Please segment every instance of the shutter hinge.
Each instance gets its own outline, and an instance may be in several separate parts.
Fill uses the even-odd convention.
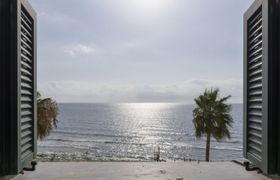
[[[23,168],[23,170],[19,173],[24,174],[24,171],[35,171],[36,169],[37,162],[35,161],[31,161],[31,169],[30,167],[26,168],[28,167]]]

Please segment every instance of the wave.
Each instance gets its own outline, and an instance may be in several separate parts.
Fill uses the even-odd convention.
[[[112,144],[127,145],[144,146],[148,146],[153,147],[156,145],[153,143],[131,142],[127,141],[122,141],[102,140],[98,140],[78,139],[72,139],[74,140],[66,139],[49,139],[46,141],[42,142],[42,141],[38,143],[39,148],[40,147],[44,147],[49,148],[55,147],[55,148],[59,147],[63,148],[68,147],[74,147],[78,149],[85,149],[94,148],[97,146],[93,144],[90,143],[103,144]],[[160,143],[159,147],[166,148],[170,148],[174,149],[178,148],[179,149],[183,148],[192,149],[205,149],[205,146],[196,146],[192,144],[182,143],[176,143],[174,144],[166,142],[164,143]],[[221,150],[242,151],[242,147],[238,147],[234,146],[235,147],[227,146],[215,146],[210,148],[212,149],[210,150]],[[62,144],[61,142],[66,142]],[[87,143],[88,144],[83,144],[83,143]]]
[[[91,133],[81,132],[71,131],[73,132],[65,131],[57,130],[53,132],[55,133],[53,134],[64,134],[73,135],[77,136],[75,135],[88,136],[86,137],[90,136],[101,137],[106,137],[121,138],[125,138],[129,139],[136,138],[143,138],[143,136],[132,135],[126,134],[112,134],[96,133]],[[50,139],[49,137],[48,139]]]
[[[243,142],[239,140],[226,140],[228,141],[224,141],[221,143],[234,144],[241,144]]]
[[[74,160],[83,161],[101,161],[108,162],[106,161],[113,162],[142,162],[153,161],[153,156],[140,156],[136,155],[132,156],[130,155],[126,156],[116,155],[115,156],[111,155],[97,155],[86,153],[70,153],[60,152],[62,153],[57,152],[53,152],[49,151],[50,152],[39,152],[37,156],[38,159],[42,161],[64,161],[62,160],[71,161],[76,161]]]
[[[39,152],[37,158],[40,161],[92,161],[113,162],[149,162],[154,161],[153,159],[153,155],[116,155],[96,154],[92,154],[87,152],[83,153],[79,152],[79,153],[55,152],[50,151],[46,152]],[[204,161],[204,155],[195,154],[197,155],[193,156],[195,155],[175,156],[169,155],[162,157],[164,160],[171,161],[181,160],[182,161]],[[215,159],[211,159],[211,161],[217,162],[226,161],[230,161],[233,159],[239,159],[243,160],[242,156],[238,158],[230,157],[218,157]]]
[[[227,150],[238,151],[242,151],[243,150],[242,147],[231,147],[219,146],[215,146],[217,147],[212,147],[209,149],[214,150]],[[199,146],[194,146],[191,148],[196,149],[205,149],[205,147]]]
[[[105,144],[125,144],[134,145],[143,146],[148,144],[145,143],[139,143],[127,142],[113,141],[104,141]]]
[[[171,131],[171,129],[168,131],[162,130],[164,131],[158,130],[150,131],[150,129],[149,128],[145,128],[145,130],[135,133],[135,132],[120,134],[114,134],[96,133],[85,132],[69,131],[56,130],[52,133],[54,134],[71,135],[79,136],[94,137],[103,137],[122,138],[129,139],[138,138],[143,138],[149,136],[182,136],[180,137],[187,136],[191,136],[195,135],[193,133],[177,132]],[[133,135],[133,134],[137,134],[138,135]]]
[[[232,147],[221,146],[217,147],[213,147],[212,149],[221,150],[230,150],[237,151],[241,151],[244,149],[241,147]]]
[[[51,145],[38,145],[39,148],[54,149],[55,149],[54,153],[57,153],[57,149],[59,149],[64,152],[66,147],[67,150],[68,148],[72,150],[76,151],[76,150],[80,152],[82,150],[86,151],[90,150],[99,149],[98,147],[80,146],[68,145],[64,145],[58,144],[54,145],[55,144]]]
[[[42,144],[46,143],[50,141],[57,142],[55,141],[59,142],[63,142],[78,143],[96,143],[113,144],[123,144],[136,145],[140,146],[147,145],[147,143],[140,143],[132,142],[126,141],[128,142],[122,141],[115,141],[101,140],[97,140],[81,139],[71,139],[73,140],[67,139],[54,138],[50,138],[48,139],[43,142],[41,140],[41,144]]]

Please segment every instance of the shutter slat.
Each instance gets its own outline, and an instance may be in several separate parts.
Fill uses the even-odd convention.
[[[249,119],[250,122],[261,125],[262,123],[262,121],[260,117],[263,117],[261,116],[256,116],[253,118]]]
[[[29,110],[22,110],[21,113],[22,116],[25,116],[32,115],[32,112]]]
[[[22,90],[21,93],[23,95],[28,95],[32,96],[32,93],[30,91],[26,90]],[[22,104],[25,105],[27,104]]]
[[[254,130],[260,131],[261,132],[262,131],[262,127],[257,126],[253,125],[248,125],[248,128],[250,128]]]
[[[262,40],[259,41],[250,47],[249,50],[250,51],[256,48],[258,47],[256,46],[262,45]]]
[[[32,38],[32,34],[31,36],[30,31],[27,30],[26,27],[27,26],[21,25],[22,31],[25,35],[30,37],[31,38]]]
[[[249,108],[252,109],[257,109],[261,110],[262,108],[262,106],[260,105],[250,105]]]
[[[29,51],[22,47],[21,46],[22,53],[27,57],[32,57],[32,55]]]
[[[21,140],[21,144],[22,146],[26,144],[27,143],[33,139],[31,137],[27,137]]]
[[[257,158],[261,159],[262,150],[259,148],[258,148],[256,144],[252,143],[248,143],[248,151],[254,155],[255,156],[257,156]]]
[[[252,58],[254,59],[250,58],[249,61],[249,63],[253,63],[257,61],[257,60],[261,60],[262,56],[262,54],[259,55],[259,56]]]
[[[252,89],[258,89],[262,88],[262,84],[260,83],[252,83],[248,85],[249,87],[247,88]]]
[[[21,79],[30,83],[32,83],[32,79],[26,76],[23,75],[22,74]]]
[[[259,131],[254,130],[250,130],[249,132],[248,130],[248,134],[259,137],[259,138],[263,138],[262,137]]]
[[[27,116],[26,118],[26,116],[21,118],[21,123],[31,122],[32,120],[32,118]]]
[[[27,68],[30,70],[32,70],[32,68],[29,64],[24,61],[21,61],[22,66],[26,69]]]
[[[249,94],[249,96],[259,96],[257,95],[261,96],[262,95],[262,91],[260,90],[252,90]]]
[[[262,98],[260,97],[252,96],[254,97],[249,97],[248,102],[256,102],[261,103],[262,102]]]
[[[249,32],[250,32],[256,28],[257,26],[261,26],[262,22],[262,18],[260,18],[251,28],[250,26]]]
[[[28,129],[32,127],[32,124],[28,123],[23,124],[21,125],[21,129],[22,131]]]
[[[32,86],[31,85],[24,82],[21,82],[21,87],[29,89],[32,89]]]
[[[259,33],[258,31],[262,30],[262,26],[261,26],[255,30],[249,37],[249,39],[253,37],[257,37],[255,36],[259,35],[260,31]]]
[[[32,78],[32,74],[27,68],[26,70],[23,66],[21,69],[21,71],[24,75],[31,76]]]
[[[29,148],[33,146],[31,145],[33,144],[27,143],[26,144],[22,146],[21,151],[22,152],[23,152]]]
[[[21,56],[23,59],[22,60],[26,61],[24,62],[32,63],[32,60],[30,58],[23,54],[21,54]]]
[[[22,97],[21,100],[21,102],[30,102],[31,103],[32,102],[32,98],[28,97]]]
[[[250,58],[254,56],[254,58],[257,54],[258,56],[261,51],[262,53],[262,48],[259,47],[249,53],[249,56]]]
[[[252,17],[252,18],[249,22],[249,26],[248,24],[249,27],[253,25],[252,24],[256,22],[258,19],[262,19],[262,12],[260,11],[258,12],[257,10],[258,14],[254,14]]]
[[[32,133],[32,131],[28,130],[24,130],[26,131],[22,131],[21,134],[22,139],[26,137],[27,136],[31,135]]]
[[[27,151],[23,152],[21,156],[21,160],[23,160],[29,156],[31,156],[29,155],[33,153],[33,150],[28,149],[29,150],[25,150]]]
[[[25,21],[29,23],[29,24],[31,27],[33,23],[32,22],[25,14],[23,11],[21,14],[21,16]]]
[[[252,70],[259,67],[260,66],[262,66],[262,62],[258,62],[260,63],[255,63],[254,65],[250,66],[249,70]]]
[[[23,47],[28,49],[31,50],[32,50],[31,46],[26,42],[22,39],[21,38],[21,42]]]
[[[250,46],[251,45],[254,43],[258,43],[262,37],[263,34],[261,33],[259,34],[251,40],[249,42]]]
[[[260,84],[262,80],[262,76],[255,76],[257,77],[252,77],[249,81],[249,83],[257,83],[255,82],[260,81]]]
[[[259,69],[254,71],[250,73],[249,72],[249,76],[251,76],[260,75],[261,77],[262,69]]]
[[[262,117],[262,113],[258,110],[255,110],[251,111],[248,113],[249,115],[254,116]]]
[[[249,150],[250,148],[255,150],[256,152],[257,150],[257,155],[260,156],[262,152],[261,145],[259,145],[259,144],[252,141],[248,139],[248,146]]]
[[[32,40],[26,36],[22,31],[21,33],[21,37],[22,35],[21,40],[27,43],[32,44]]]
[[[21,18],[21,22],[23,22],[21,24],[27,27],[29,31],[32,31],[32,27],[26,22],[26,19],[29,19],[27,18]]]
[[[261,139],[255,136],[250,136],[252,137],[248,138],[248,140],[259,145],[260,147],[262,144]]]

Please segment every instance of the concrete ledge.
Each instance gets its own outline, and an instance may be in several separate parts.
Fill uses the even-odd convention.
[[[39,162],[36,172],[27,172],[23,175],[19,175],[12,180],[33,180],[38,179],[42,180],[61,179],[88,179],[90,180],[95,179],[99,180],[116,179],[128,180],[129,179],[158,180],[195,179],[219,180],[223,179],[228,180],[267,180],[268,178],[256,172],[248,172],[241,166],[232,162],[213,162],[209,163],[203,162],[159,162],[161,163],[153,162]]]
[[[1,175],[0,180],[7,180],[11,179],[15,177],[16,176],[13,175],[9,176],[2,176]]]

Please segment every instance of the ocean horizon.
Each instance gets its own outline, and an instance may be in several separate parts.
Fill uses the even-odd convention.
[[[153,159],[154,153],[159,147],[162,159],[169,160],[180,159],[205,160],[205,147],[206,143],[205,138],[197,139],[195,136],[195,130],[192,121],[192,111],[196,105],[191,104],[177,103],[59,103],[58,127],[44,140],[38,142],[38,153],[41,154],[70,154],[85,155],[94,159],[135,160],[149,160]],[[242,104],[232,104],[232,109],[231,114],[234,121],[233,126],[230,130],[232,138],[217,142],[213,137],[211,140],[210,159],[213,161],[225,161],[243,158],[242,151],[243,118],[242,113]]]

